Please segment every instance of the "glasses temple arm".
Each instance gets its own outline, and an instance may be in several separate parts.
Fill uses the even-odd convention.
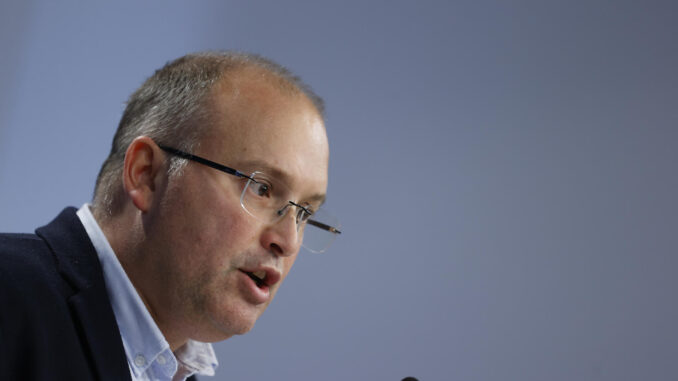
[[[159,145],[160,148],[165,151],[185,159],[191,160],[218,170],[224,172],[240,177],[247,178],[253,180],[248,176],[241,172],[229,167],[220,164],[179,150],[166,146]]]
[[[307,220],[307,224],[309,224],[330,232],[336,234],[341,234],[341,230],[340,232],[337,228],[322,223],[315,220],[311,219]]]

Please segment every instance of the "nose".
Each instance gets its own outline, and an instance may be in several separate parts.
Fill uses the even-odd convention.
[[[301,245],[301,232],[297,228],[296,214],[288,211],[295,208],[286,208],[285,213],[280,220],[274,222],[265,227],[261,237],[262,245],[269,251],[278,256],[290,256],[298,253]]]

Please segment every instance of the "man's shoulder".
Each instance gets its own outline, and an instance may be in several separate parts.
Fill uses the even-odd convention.
[[[25,296],[23,300],[31,298],[65,296],[73,290],[64,279],[61,273],[61,265],[56,252],[59,241],[64,240],[68,242],[73,241],[73,225],[78,218],[75,214],[75,208],[66,208],[50,223],[37,229],[35,234],[31,233],[0,233],[0,293],[6,297],[10,294],[16,294]]]
[[[84,343],[85,327],[100,327],[111,328],[99,323],[106,316],[88,314],[89,325],[84,325],[71,301],[78,291],[63,273],[63,263],[60,263],[55,252],[59,243],[44,237],[38,230],[38,234],[0,234],[0,329],[0,379],[27,379],[31,380],[54,379],[94,379],[88,347]],[[52,231],[47,234],[58,235],[60,239],[69,240],[59,231]],[[105,294],[99,300],[106,304]]]
[[[38,241],[42,241],[39,237],[32,233],[0,233],[0,249],[4,249],[11,248],[17,245],[27,245],[34,244]]]
[[[38,229],[37,234],[29,233],[0,233],[0,273],[4,272],[6,276],[31,281],[31,275],[37,276],[49,274],[53,276],[57,274],[58,261],[55,249],[55,244],[62,240],[69,242],[73,241],[73,224],[77,219],[74,208],[66,208],[58,217],[48,224]],[[46,230],[49,238],[45,235]]]
[[[54,259],[48,246],[44,240],[34,234],[22,233],[0,233],[0,269],[15,271],[33,269],[33,271],[43,271],[54,266]]]
[[[52,293],[61,289],[59,285],[59,277],[55,259],[47,243],[35,234],[13,233],[0,233],[0,286],[5,291],[0,291],[6,295],[10,292],[21,293],[28,297],[36,293]]]
[[[16,250],[20,250],[23,248],[27,248],[31,246],[42,244],[44,243],[42,239],[36,235],[32,233],[0,233],[0,253],[9,252]]]

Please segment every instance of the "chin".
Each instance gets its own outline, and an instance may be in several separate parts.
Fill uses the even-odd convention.
[[[234,335],[241,335],[249,332],[253,329],[257,319],[246,319],[241,321],[230,322],[231,324],[229,331]]]
[[[210,340],[210,342],[221,341],[235,335],[242,335],[251,331],[260,315],[252,316],[251,312],[249,313],[241,313],[231,314],[224,316],[210,316],[210,319],[213,330],[212,334],[208,336],[212,338],[216,338],[216,340]]]

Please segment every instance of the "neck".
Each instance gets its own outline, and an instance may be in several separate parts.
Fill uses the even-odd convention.
[[[187,342],[189,337],[178,324],[173,323],[175,317],[162,315],[163,307],[167,305],[163,300],[162,295],[167,292],[153,275],[153,269],[157,269],[159,265],[157,261],[158,256],[143,243],[146,242],[140,216],[135,217],[132,213],[122,213],[118,216],[112,216],[104,219],[95,217],[122,267],[153,320],[169,344],[172,351],[174,351],[182,346]]]

